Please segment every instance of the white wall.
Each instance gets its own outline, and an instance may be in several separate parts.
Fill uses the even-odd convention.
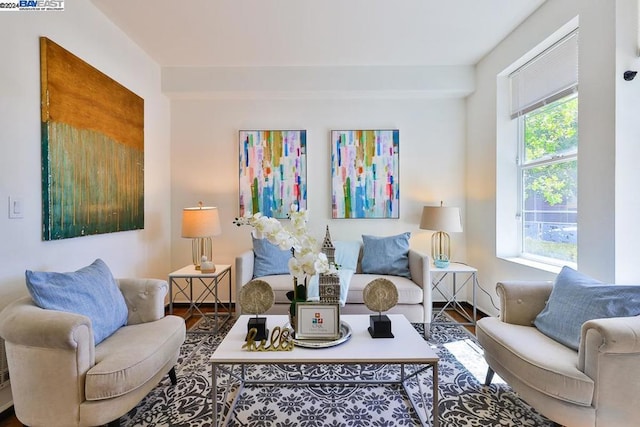
[[[499,280],[528,279],[553,280],[554,274],[498,259],[495,254],[496,213],[496,75],[525,54],[574,17],[579,16],[580,25],[579,54],[580,79],[579,83],[580,135],[579,166],[579,214],[578,269],[603,281],[640,281],[640,275],[632,257],[632,251],[637,252],[639,225],[630,218],[637,202],[636,190],[639,172],[633,166],[638,153],[638,81],[633,88],[622,80],[622,68],[637,64],[631,45],[636,43],[637,14],[635,0],[591,1],[548,1],[477,65],[477,90],[467,100],[467,211],[467,250],[470,263],[478,267],[482,285],[495,297],[494,285]],[[495,313],[487,295],[481,295],[479,305],[483,310]],[[616,19],[625,24],[616,30]],[[626,110],[625,119],[615,118]]]
[[[201,199],[205,204],[218,206],[221,212],[222,234],[214,239],[214,260],[218,263],[233,264],[235,255],[251,247],[250,229],[237,227],[231,222],[238,214],[238,131],[244,129],[307,129],[308,195],[309,227],[319,239],[323,237],[325,225],[329,225],[333,239],[354,240],[361,238],[361,234],[390,235],[407,231],[412,232],[411,245],[428,253],[430,232],[417,229],[423,205],[444,202],[448,205],[464,208],[464,172],[465,104],[463,98],[431,99],[345,99],[337,96],[333,99],[178,99],[172,100],[172,242],[172,267],[176,269],[190,262],[190,241],[180,237],[180,215],[183,207],[193,206]],[[400,130],[400,219],[355,219],[331,220],[330,155],[329,137],[331,129],[370,129],[375,128],[396,128]],[[465,260],[464,233],[452,235],[454,259]]]
[[[640,168],[638,164],[640,157],[640,124],[638,120],[640,116],[640,75],[632,81],[626,81],[621,77],[626,70],[640,71],[640,60],[636,53],[640,47],[638,37],[638,4],[636,0],[618,0],[616,12],[616,71],[615,75],[616,89],[616,196],[615,200],[616,222],[616,269],[615,274],[617,283],[640,283],[640,272],[638,266],[638,255],[640,251],[640,222],[637,217],[640,210],[640,193],[637,188],[640,181]]]
[[[0,14],[0,39],[4,41],[0,57],[0,243],[0,307],[15,295],[25,292],[24,273],[26,269],[72,271],[88,264],[98,257],[104,259],[116,277],[135,276],[166,278],[170,268],[170,182],[169,177],[170,103],[160,91],[160,68],[90,3],[83,1],[66,1],[64,12],[6,12]],[[145,229],[46,242],[41,240],[42,214],[41,196],[40,67],[39,36],[46,36],[145,99]],[[22,197],[24,202],[24,219],[8,219],[8,199],[9,195]]]

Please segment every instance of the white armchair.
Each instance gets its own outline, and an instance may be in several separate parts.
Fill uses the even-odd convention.
[[[581,337],[578,352],[565,346],[541,333],[532,323],[549,298],[553,285],[549,282],[498,282],[497,289],[501,304],[500,318],[488,317],[478,321],[476,331],[477,337],[485,352],[485,358],[489,366],[486,384],[490,384],[494,370],[528,403],[548,418],[559,424],[570,427],[601,426],[612,427],[637,425],[640,418],[640,405],[636,404],[640,389],[640,316],[611,318],[590,320],[582,324]]]
[[[42,309],[35,305],[30,297],[24,297],[7,306],[0,314],[0,334],[5,342],[15,413],[20,422],[29,426],[65,427],[78,426],[119,425],[119,419],[135,406],[169,372],[174,385],[177,380],[174,369],[185,334],[185,323],[181,317],[164,315],[164,299],[168,289],[167,281],[151,279],[122,279],[118,281],[128,308],[128,323],[95,347],[90,318],[85,316],[66,312]]]

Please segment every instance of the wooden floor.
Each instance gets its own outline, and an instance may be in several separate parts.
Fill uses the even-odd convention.
[[[0,427],[22,427],[22,424],[17,419],[13,413],[13,407],[0,414]],[[445,311],[455,320],[462,323],[467,321],[462,315],[452,310]],[[181,315],[186,314],[186,308],[178,306],[174,308],[174,314]],[[187,328],[193,325],[198,319],[195,317],[187,320]],[[473,334],[475,334],[475,326],[468,325],[464,327]],[[471,307],[465,305],[464,308],[467,313],[471,314]],[[486,316],[483,312],[478,311],[478,319]],[[437,302],[435,306],[437,307]]]

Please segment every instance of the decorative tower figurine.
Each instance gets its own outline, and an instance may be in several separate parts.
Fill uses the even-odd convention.
[[[320,302],[327,303],[340,303],[340,279],[338,274],[319,274],[319,292]],[[332,242],[328,226],[327,226],[324,240],[322,246],[322,251],[326,256],[330,265],[335,263],[335,248]]]

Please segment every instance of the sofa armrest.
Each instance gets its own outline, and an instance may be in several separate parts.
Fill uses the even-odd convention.
[[[500,301],[500,318],[503,322],[513,324],[525,326],[531,326],[537,315],[541,312],[544,307],[553,287],[553,283],[549,281],[506,281],[497,283],[496,288]]]
[[[253,250],[249,250],[242,253],[235,258],[235,263],[236,299],[239,294],[241,287],[253,279],[254,261],[254,254]],[[241,312],[240,304],[236,302],[236,312],[239,316]]]
[[[423,289],[423,306],[424,310],[423,317],[423,323],[430,324],[432,316],[432,287],[430,281],[430,271],[431,259],[427,254],[410,248],[408,255],[409,261],[409,268],[412,281],[414,282]]]
[[[168,291],[168,284],[165,280],[155,279],[125,278],[123,279],[117,279],[121,291],[124,297],[129,311],[128,316],[127,324],[132,325],[154,321],[164,317],[165,297]]]

